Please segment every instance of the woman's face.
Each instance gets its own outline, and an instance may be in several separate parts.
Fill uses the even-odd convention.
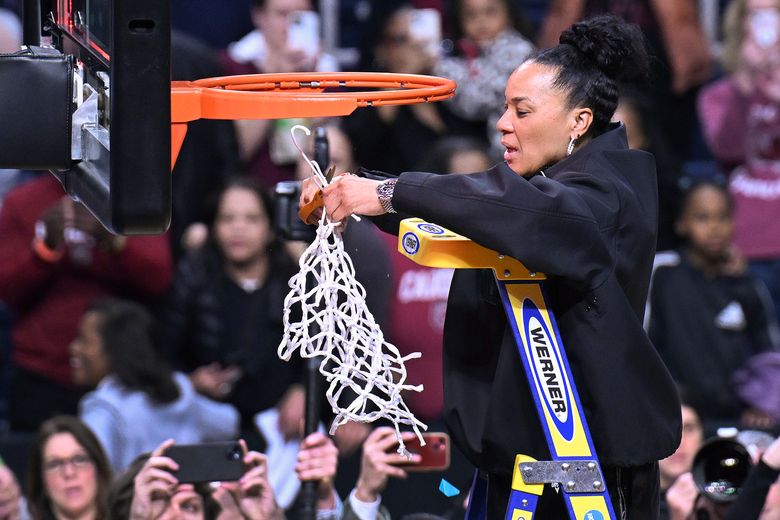
[[[508,79],[505,92],[506,100],[506,110],[497,123],[497,129],[502,135],[501,143],[506,148],[504,159],[513,171],[524,176],[533,175],[545,166],[555,163],[566,156],[570,137],[584,135],[590,122],[587,114],[591,112],[587,109],[569,109],[567,105],[566,94],[554,87],[555,69],[532,61],[527,61],[512,73]]]
[[[263,8],[255,8],[252,12],[252,17],[254,25],[261,31],[267,44],[274,49],[286,49],[289,25],[289,18],[290,14],[296,11],[312,10],[312,6],[310,0],[266,0]]]
[[[733,221],[730,206],[724,193],[715,187],[706,185],[698,188],[689,196],[683,212],[677,224],[677,230],[680,235],[687,238],[692,248],[704,257],[711,260],[720,260],[727,256],[733,232]]]
[[[484,46],[491,43],[499,34],[510,27],[510,21],[507,6],[503,0],[462,0],[461,18],[460,22],[465,36],[472,40],[480,46]]]
[[[42,460],[43,479],[47,495],[51,502],[52,509],[56,512],[58,517],[82,518],[96,507],[97,487],[97,471],[94,463],[86,451],[71,433],[64,432],[51,435],[43,446]]]
[[[110,366],[104,349],[102,337],[100,332],[101,320],[99,313],[92,311],[84,314],[80,322],[76,338],[71,343],[69,347],[73,381],[77,384],[85,386],[94,387],[105,377],[110,373]]]
[[[222,195],[214,225],[215,239],[226,260],[231,263],[239,265],[256,260],[265,254],[267,246],[273,237],[268,216],[262,202],[253,190],[237,187],[229,189]]]

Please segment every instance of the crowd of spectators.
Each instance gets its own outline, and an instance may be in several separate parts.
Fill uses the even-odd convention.
[[[513,68],[536,50],[556,43],[561,29],[584,17],[610,11],[640,25],[655,56],[653,74],[643,88],[624,92],[615,119],[626,123],[630,147],[652,151],[658,167],[659,218],[658,253],[645,319],[647,331],[685,396],[683,441],[678,452],[660,465],[667,518],[688,518],[696,503],[690,470],[697,447],[726,427],[780,433],[780,398],[780,361],[780,0],[343,0],[336,2],[340,33],[332,49],[324,39],[316,52],[292,47],[288,39],[289,14],[333,4],[311,0],[172,0],[172,78],[181,79],[259,72],[368,71],[441,75],[458,81],[457,96],[445,102],[360,109],[348,117],[317,120],[200,121],[192,125],[174,171],[172,226],[165,235],[124,237],[108,234],[84,206],[66,196],[49,173],[0,170],[0,451],[8,466],[0,464],[0,518],[157,518],[282,518],[299,506],[279,490],[291,475],[318,482],[318,518],[394,518],[422,510],[450,517],[461,515],[472,470],[456,451],[446,478],[463,492],[455,501],[437,491],[442,474],[408,473],[396,466],[390,429],[349,423],[333,435],[303,435],[305,365],[277,358],[287,284],[306,243],[283,240],[276,224],[274,185],[310,175],[288,133],[295,123],[325,127],[333,165],[341,172],[363,167],[395,173],[412,170],[462,174],[483,170],[502,158],[495,123],[504,109],[504,85]],[[422,352],[423,358],[407,362],[410,384],[424,384],[425,392],[408,398],[410,409],[435,430],[443,430],[441,358],[443,319],[452,271],[421,267],[394,253],[396,237],[385,237],[367,222],[354,222],[343,236],[374,316],[401,353]],[[165,452],[171,445],[241,438],[246,472],[241,481],[213,487],[178,483]],[[21,46],[21,0],[0,0],[0,52],[11,52]],[[294,444],[298,457],[287,461],[264,455],[272,440],[257,427],[270,414],[279,440]],[[439,16],[442,39],[433,48],[415,21],[422,8]],[[780,518],[777,484],[755,496],[768,497],[760,519]],[[770,484],[780,466],[776,445],[756,464]],[[411,492],[431,498],[409,502]],[[30,448],[29,462],[18,455]],[[706,26],[723,27],[711,35]]]

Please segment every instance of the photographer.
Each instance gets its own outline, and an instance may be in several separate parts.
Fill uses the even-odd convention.
[[[746,479],[741,484],[737,498],[733,501],[725,502],[717,502],[699,490],[690,471],[681,475],[669,489],[666,494],[669,511],[669,520],[705,519],[742,520],[771,520],[780,518],[780,502],[778,498],[778,488],[777,479],[780,474],[780,438],[778,438],[760,455],[756,464],[750,471]]]

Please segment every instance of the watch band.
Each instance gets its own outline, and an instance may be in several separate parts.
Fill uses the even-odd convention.
[[[378,185],[376,190],[379,202],[383,209],[387,213],[396,213],[396,212],[392,205],[392,200],[394,189],[398,179],[396,178],[392,178],[384,181]]]

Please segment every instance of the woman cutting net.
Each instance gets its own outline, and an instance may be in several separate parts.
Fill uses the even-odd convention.
[[[657,215],[655,164],[650,154],[628,149],[624,125],[611,123],[621,82],[645,77],[648,58],[639,29],[613,17],[598,17],[572,26],[561,35],[559,46],[538,53],[519,65],[506,82],[506,109],[497,124],[505,149],[503,162],[484,172],[455,176],[406,172],[395,178],[373,172],[343,176],[322,190],[325,212],[334,222],[355,214],[369,216],[386,231],[397,231],[400,216],[414,216],[442,225],[486,247],[522,261],[529,269],[547,274],[546,289],[577,384],[616,514],[621,518],[649,519],[658,517],[658,461],[674,451],[680,439],[680,408],[673,382],[641,327],[654,250]],[[549,458],[543,431],[535,417],[535,405],[490,271],[460,270],[455,274],[450,291],[444,337],[445,418],[455,442],[477,468],[488,475],[488,518],[501,518],[506,510],[515,453],[524,453],[541,460]],[[536,512],[540,518],[565,518],[564,502],[547,487]],[[308,203],[318,190],[314,182],[305,184],[300,203]]]

